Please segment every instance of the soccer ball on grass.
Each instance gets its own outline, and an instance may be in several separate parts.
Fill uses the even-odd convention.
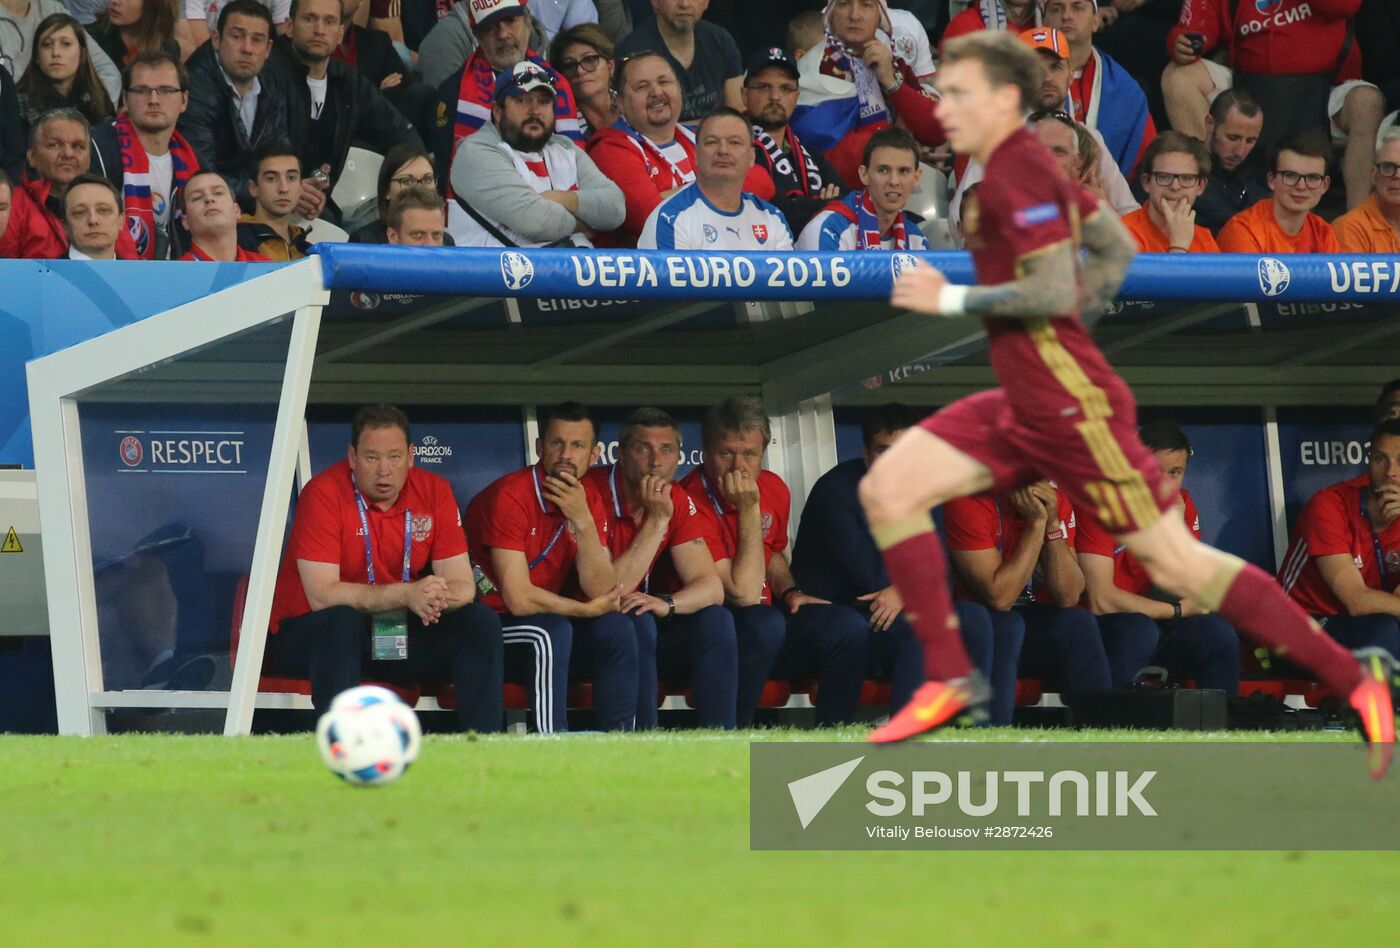
[[[349,689],[336,696],[327,712],[321,716],[316,729],[317,746],[324,761],[331,771],[348,783],[359,786],[378,786],[396,781],[417,758],[421,743],[421,730],[415,712],[395,694],[386,688],[366,685]]]

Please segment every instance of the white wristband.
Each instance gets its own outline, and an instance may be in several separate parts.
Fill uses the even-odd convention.
[[[944,315],[960,315],[965,313],[965,305],[969,287],[962,285],[946,284],[939,292],[937,303],[939,312]]]

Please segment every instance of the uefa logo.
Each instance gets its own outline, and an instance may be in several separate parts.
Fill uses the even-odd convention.
[[[917,260],[912,254],[900,252],[891,254],[890,262],[892,273],[892,279],[897,281],[904,272],[914,269],[917,265]]]
[[[1265,296],[1270,297],[1278,296],[1286,291],[1291,281],[1291,274],[1287,265],[1281,260],[1271,257],[1262,257],[1258,260],[1257,268],[1260,287]]]
[[[123,463],[130,467],[134,467],[142,462],[144,453],[140,440],[134,436],[128,435],[122,439],[119,445],[119,455]]]
[[[534,268],[529,258],[520,253],[512,251],[502,252],[500,263],[503,278],[506,288],[511,291],[520,291],[529,285],[534,276]]]

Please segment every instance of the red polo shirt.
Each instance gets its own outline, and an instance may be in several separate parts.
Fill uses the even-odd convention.
[[[191,243],[190,250],[180,257],[179,261],[194,262],[192,261],[214,262],[212,257],[196,244]],[[246,250],[240,246],[236,248],[236,256],[234,262],[272,262],[269,258],[261,254]]]
[[[1315,562],[1317,557],[1347,554],[1361,573],[1365,585],[1372,589],[1392,591],[1400,584],[1400,519],[1378,533],[1373,532],[1370,519],[1362,513],[1362,495],[1370,486],[1369,474],[1362,475],[1322,489],[1309,500],[1295,523],[1293,539],[1279,574],[1279,581],[1298,605],[1310,614],[1320,616],[1338,615],[1344,612],[1342,604],[1324,580]],[[1378,561],[1376,553],[1377,540],[1380,546],[1382,562]]]
[[[609,548],[614,559],[626,553],[641,530],[642,524],[635,520],[627,505],[626,494],[618,466],[592,467],[585,476],[585,483],[603,497],[608,525]],[[696,503],[679,483],[671,482],[669,488],[673,509],[666,534],[644,577],[642,587],[647,588],[651,573],[664,551],[708,535],[706,525],[700,517]]]
[[[697,467],[679,482],[694,501],[701,520],[705,525],[705,536],[714,560],[733,559],[738,549],[738,511],[720,495],[718,485],[710,482],[701,467]],[[763,470],[758,477],[760,515],[764,547],[765,576],[773,555],[786,549],[788,542],[788,521],[790,510],[790,491],[782,479],[771,471]],[[761,602],[772,603],[772,592],[765,578],[761,596]]]
[[[944,526],[950,551],[969,551],[994,549],[1005,558],[1007,551],[1015,549],[1026,528],[1026,523],[1017,513],[1007,498],[985,493],[950,501],[944,505]],[[1062,531],[1070,548],[1075,549],[1077,527],[1075,514],[1065,492],[1059,491],[1058,496],[1057,524],[1046,524],[1047,535]],[[955,598],[962,600],[975,600],[974,594],[959,579],[955,584]],[[1034,587],[1033,594],[1036,602],[1050,602],[1049,592]]]
[[[1092,515],[1079,525],[1075,545],[1077,552],[1094,554],[1112,558],[1114,562],[1114,586],[1141,596],[1149,596],[1154,585],[1142,564],[1118,542],[1116,538],[1101,527]],[[1199,517],[1196,506],[1188,491],[1182,490],[1180,495],[1183,501],[1183,514],[1185,522],[1194,537],[1199,539],[1201,534]]]
[[[276,633],[282,620],[311,612],[297,565],[298,560],[339,564],[341,582],[368,584],[365,540],[348,462],[344,459],[311,479],[298,497],[294,522],[278,575],[271,614],[270,629]],[[388,511],[366,503],[366,512],[376,585],[402,582],[406,514],[409,518],[410,550],[410,580],[421,577],[432,562],[468,552],[460,512],[450,485],[443,477],[412,466],[403,489]]]
[[[535,587],[560,595],[571,576],[578,549],[574,530],[558,507],[545,499],[542,490],[543,473],[538,464],[506,474],[489,485],[467,505],[466,532],[475,555],[475,561],[497,588],[480,601],[503,614],[506,610],[490,552],[494,548],[523,552],[528,562],[531,581]],[[601,495],[584,480],[585,492],[598,534],[604,547],[608,547],[609,523]]]

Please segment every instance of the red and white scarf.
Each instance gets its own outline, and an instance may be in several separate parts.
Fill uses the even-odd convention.
[[[149,158],[127,115],[123,114],[114,122],[123,168],[123,198],[127,228],[142,259],[154,259],[156,226],[151,185]],[[177,217],[178,195],[188,181],[200,168],[196,154],[180,133],[174,131],[169,143],[172,165],[170,226],[174,226]]]

